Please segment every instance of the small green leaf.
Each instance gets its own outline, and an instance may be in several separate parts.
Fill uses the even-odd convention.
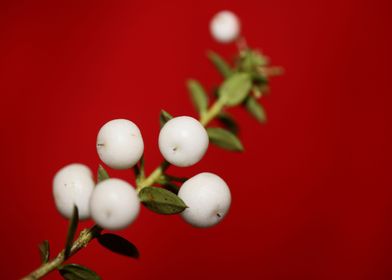
[[[75,235],[77,228],[79,220],[78,207],[75,205],[74,204],[73,215],[69,223],[68,231],[65,245],[64,258],[66,259],[69,257],[71,249]]]
[[[64,279],[69,280],[100,280],[101,278],[98,274],[86,267],[76,264],[68,264],[59,268],[59,272]]]
[[[139,252],[136,246],[129,241],[122,237],[114,234],[108,233],[106,234],[100,235],[97,239],[100,244],[107,249],[115,253],[133,258],[139,258]]]
[[[179,189],[179,187],[178,186],[174,184],[169,182],[170,183],[165,183],[163,186],[163,188],[171,192],[176,195],[178,195]]]
[[[250,50],[243,51],[241,54],[239,63],[238,68],[243,71],[248,72],[252,72],[256,71],[258,67],[265,66],[268,64],[268,59],[258,51],[249,49]]]
[[[267,120],[267,118],[266,113],[264,109],[261,105],[257,100],[257,99],[252,96],[250,96],[246,99],[245,106],[246,108],[249,113],[256,119],[261,123],[265,123]]]
[[[178,177],[165,173],[164,175],[166,179],[166,180],[171,181],[180,182],[182,183],[188,180],[190,178],[182,177]]]
[[[227,78],[232,75],[233,71],[230,66],[221,56],[216,53],[212,51],[209,51],[208,53],[208,57],[215,66],[221,75],[225,78]]]
[[[183,201],[176,195],[169,191],[162,188],[154,187],[144,187],[139,193],[139,197],[142,203],[149,209],[159,214],[176,214],[182,212],[187,207]]]
[[[161,110],[160,117],[160,126],[163,127],[166,122],[173,118],[173,116],[164,110]]]
[[[42,262],[43,263],[47,263],[49,259],[50,255],[50,249],[49,242],[48,240],[44,240],[43,242],[38,245]]]
[[[260,85],[268,84],[268,79],[264,76],[258,73],[253,73],[252,75],[252,79],[255,84]]]
[[[192,101],[196,109],[200,114],[204,114],[207,110],[208,106],[208,97],[205,91],[202,86],[198,81],[194,80],[188,80],[187,85],[189,91],[191,95]]]
[[[103,167],[102,165],[99,165],[97,175],[97,181],[98,183],[104,180],[109,179],[109,176],[107,172]]]
[[[219,90],[219,98],[221,98],[227,106],[235,106],[243,102],[243,101],[247,96],[252,86],[252,82],[251,77],[248,73],[234,73],[231,77],[224,81],[222,85]]]
[[[212,143],[222,148],[233,151],[242,151],[244,150],[243,146],[240,141],[234,134],[227,130],[222,128],[207,128],[207,131],[209,138],[211,142]]]
[[[238,125],[231,115],[225,112],[221,112],[217,117],[218,120],[231,132],[236,135],[238,134],[239,129]]]

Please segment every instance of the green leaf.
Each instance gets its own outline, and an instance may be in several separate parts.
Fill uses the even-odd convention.
[[[180,182],[182,183],[188,180],[190,178],[184,177],[178,177],[165,173],[164,175],[166,179],[166,180],[171,181]]]
[[[244,150],[243,146],[240,141],[234,134],[227,130],[222,128],[207,128],[207,132],[211,143],[212,143],[222,148],[233,151],[242,151]]]
[[[69,280],[100,280],[101,278],[98,274],[86,267],[76,264],[68,264],[59,268],[59,272],[64,279]]]
[[[217,117],[218,120],[231,132],[236,135],[238,134],[239,129],[238,125],[231,115],[227,113],[223,112],[221,112]]]
[[[187,85],[189,91],[191,95],[192,101],[197,111],[201,114],[205,113],[207,111],[208,105],[208,97],[205,91],[202,86],[198,81],[194,80],[188,80]]]
[[[69,223],[68,231],[65,245],[64,258],[66,259],[69,257],[71,249],[75,235],[77,228],[79,220],[78,207],[75,205],[74,204],[73,215]]]
[[[99,165],[97,175],[97,179],[98,183],[104,180],[109,179],[109,176],[107,172],[103,167],[102,165]]]
[[[268,79],[264,76],[258,73],[253,73],[252,75],[252,79],[255,84],[260,85],[268,84]]]
[[[163,127],[166,122],[173,118],[173,116],[164,110],[161,110],[160,117],[160,124],[161,128]]]
[[[224,81],[222,85],[219,90],[219,98],[221,98],[227,106],[235,106],[243,102],[243,101],[247,96],[250,91],[252,84],[251,75],[247,73],[234,73],[231,77]]]
[[[267,120],[267,118],[266,113],[264,109],[257,100],[257,99],[252,96],[249,96],[246,101],[245,103],[245,107],[250,114],[261,123],[265,123]]]
[[[42,262],[43,263],[47,263],[49,259],[50,255],[50,249],[49,242],[48,240],[44,240],[43,242],[38,245]]]
[[[176,195],[169,191],[162,188],[154,187],[144,187],[139,193],[139,197],[142,203],[149,209],[159,214],[176,214],[182,212],[187,207],[183,201]]]
[[[225,78],[227,78],[232,75],[233,71],[230,66],[221,56],[216,53],[212,51],[209,51],[207,55],[208,55],[208,57],[215,66],[221,75]]]
[[[256,71],[258,67],[264,66],[268,64],[268,59],[258,51],[252,50],[248,50],[241,53],[240,61],[238,67],[243,71],[248,72],[252,72]]]
[[[122,237],[115,234],[108,233],[106,234],[100,235],[97,239],[100,244],[107,249],[115,253],[133,258],[139,258],[139,252],[136,246],[126,239]]]
[[[179,187],[178,186],[174,184],[169,182],[170,183],[165,183],[163,186],[163,188],[171,192],[176,195],[178,195],[179,189]]]

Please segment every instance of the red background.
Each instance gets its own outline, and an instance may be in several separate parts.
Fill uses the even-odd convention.
[[[140,126],[145,142],[148,171],[161,161],[157,145],[159,111],[162,107],[175,115],[194,114],[184,85],[187,78],[197,78],[210,88],[221,80],[205,56],[206,49],[214,49],[229,58],[236,50],[234,45],[222,46],[213,41],[207,28],[212,14],[222,9],[231,9],[241,17],[244,34],[251,46],[261,48],[275,64],[285,67],[286,75],[273,79],[271,95],[262,100],[270,117],[268,124],[262,127],[241,110],[231,110],[242,125],[241,135],[246,151],[242,154],[234,154],[211,147],[203,161],[192,168],[172,170],[181,175],[191,175],[203,171],[215,172],[223,177],[232,188],[233,202],[230,214],[222,224],[212,229],[193,229],[178,217],[159,216],[144,209],[136,223],[120,233],[135,243],[141,252],[141,259],[137,261],[107,252],[95,242],[72,260],[97,270],[105,279],[236,279],[240,277],[258,279],[390,279],[392,275],[392,198],[390,170],[391,166],[391,107],[392,93],[390,89],[391,41],[390,1],[312,0],[243,1],[128,1],[124,3],[69,1],[1,1],[0,9],[1,174],[2,178],[1,229],[1,279],[16,279],[40,264],[36,246],[42,239],[49,239],[55,252],[63,247],[67,223],[55,210],[51,192],[51,181],[55,172],[64,165],[73,162],[85,163],[95,170],[99,162],[95,149],[96,135],[101,125],[113,118],[129,118]],[[110,173],[130,180],[130,171]],[[47,279],[59,279],[55,272]]]

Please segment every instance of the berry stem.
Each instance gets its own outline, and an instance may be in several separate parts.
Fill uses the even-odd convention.
[[[66,259],[64,254],[66,250],[62,250],[55,258],[43,264],[38,268],[32,272],[28,275],[22,278],[21,280],[35,280],[41,278],[50,272],[61,267],[61,266],[65,261]],[[70,253],[68,258],[74,255],[79,251],[85,247],[95,238],[101,233],[102,229],[99,226],[95,225],[89,229],[85,229],[81,231],[79,236],[73,243],[71,247]]]

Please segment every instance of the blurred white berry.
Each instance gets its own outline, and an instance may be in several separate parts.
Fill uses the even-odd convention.
[[[208,135],[205,129],[199,121],[191,117],[185,116],[179,116],[181,117],[176,117],[168,121],[162,128],[159,135],[159,148],[161,153],[166,160],[173,165],[183,167],[190,166],[201,160],[207,150],[209,141]]]
[[[130,184],[125,181],[118,179],[108,179],[99,183],[94,189],[90,202],[90,207],[92,219],[100,226],[105,229],[112,230],[119,230],[124,228],[131,224],[135,220],[139,213],[140,207],[140,202],[136,191]]]
[[[187,180],[180,189],[178,195],[185,203],[188,207],[181,214],[182,218],[191,225],[198,227],[210,227],[219,223],[226,215],[231,205],[231,193],[225,181],[218,176],[212,173],[201,173]]]
[[[72,217],[74,205],[78,206],[79,218],[81,219],[85,219],[89,218],[90,214],[89,201],[94,188],[95,184],[91,170],[86,166],[82,164],[74,163],[66,166],[61,169],[55,174],[53,182],[53,193],[56,206],[58,210],[64,217],[68,218]]]
[[[143,140],[139,128],[131,121],[124,119],[115,119],[106,123],[100,130],[97,137],[97,151],[101,160],[110,167],[114,169],[125,169],[133,167],[139,160],[143,154],[144,146]]]
[[[214,15],[210,23],[210,31],[212,35],[215,40],[221,43],[229,43],[237,39],[240,33],[240,22],[237,16],[233,12],[229,11],[221,11]]]

